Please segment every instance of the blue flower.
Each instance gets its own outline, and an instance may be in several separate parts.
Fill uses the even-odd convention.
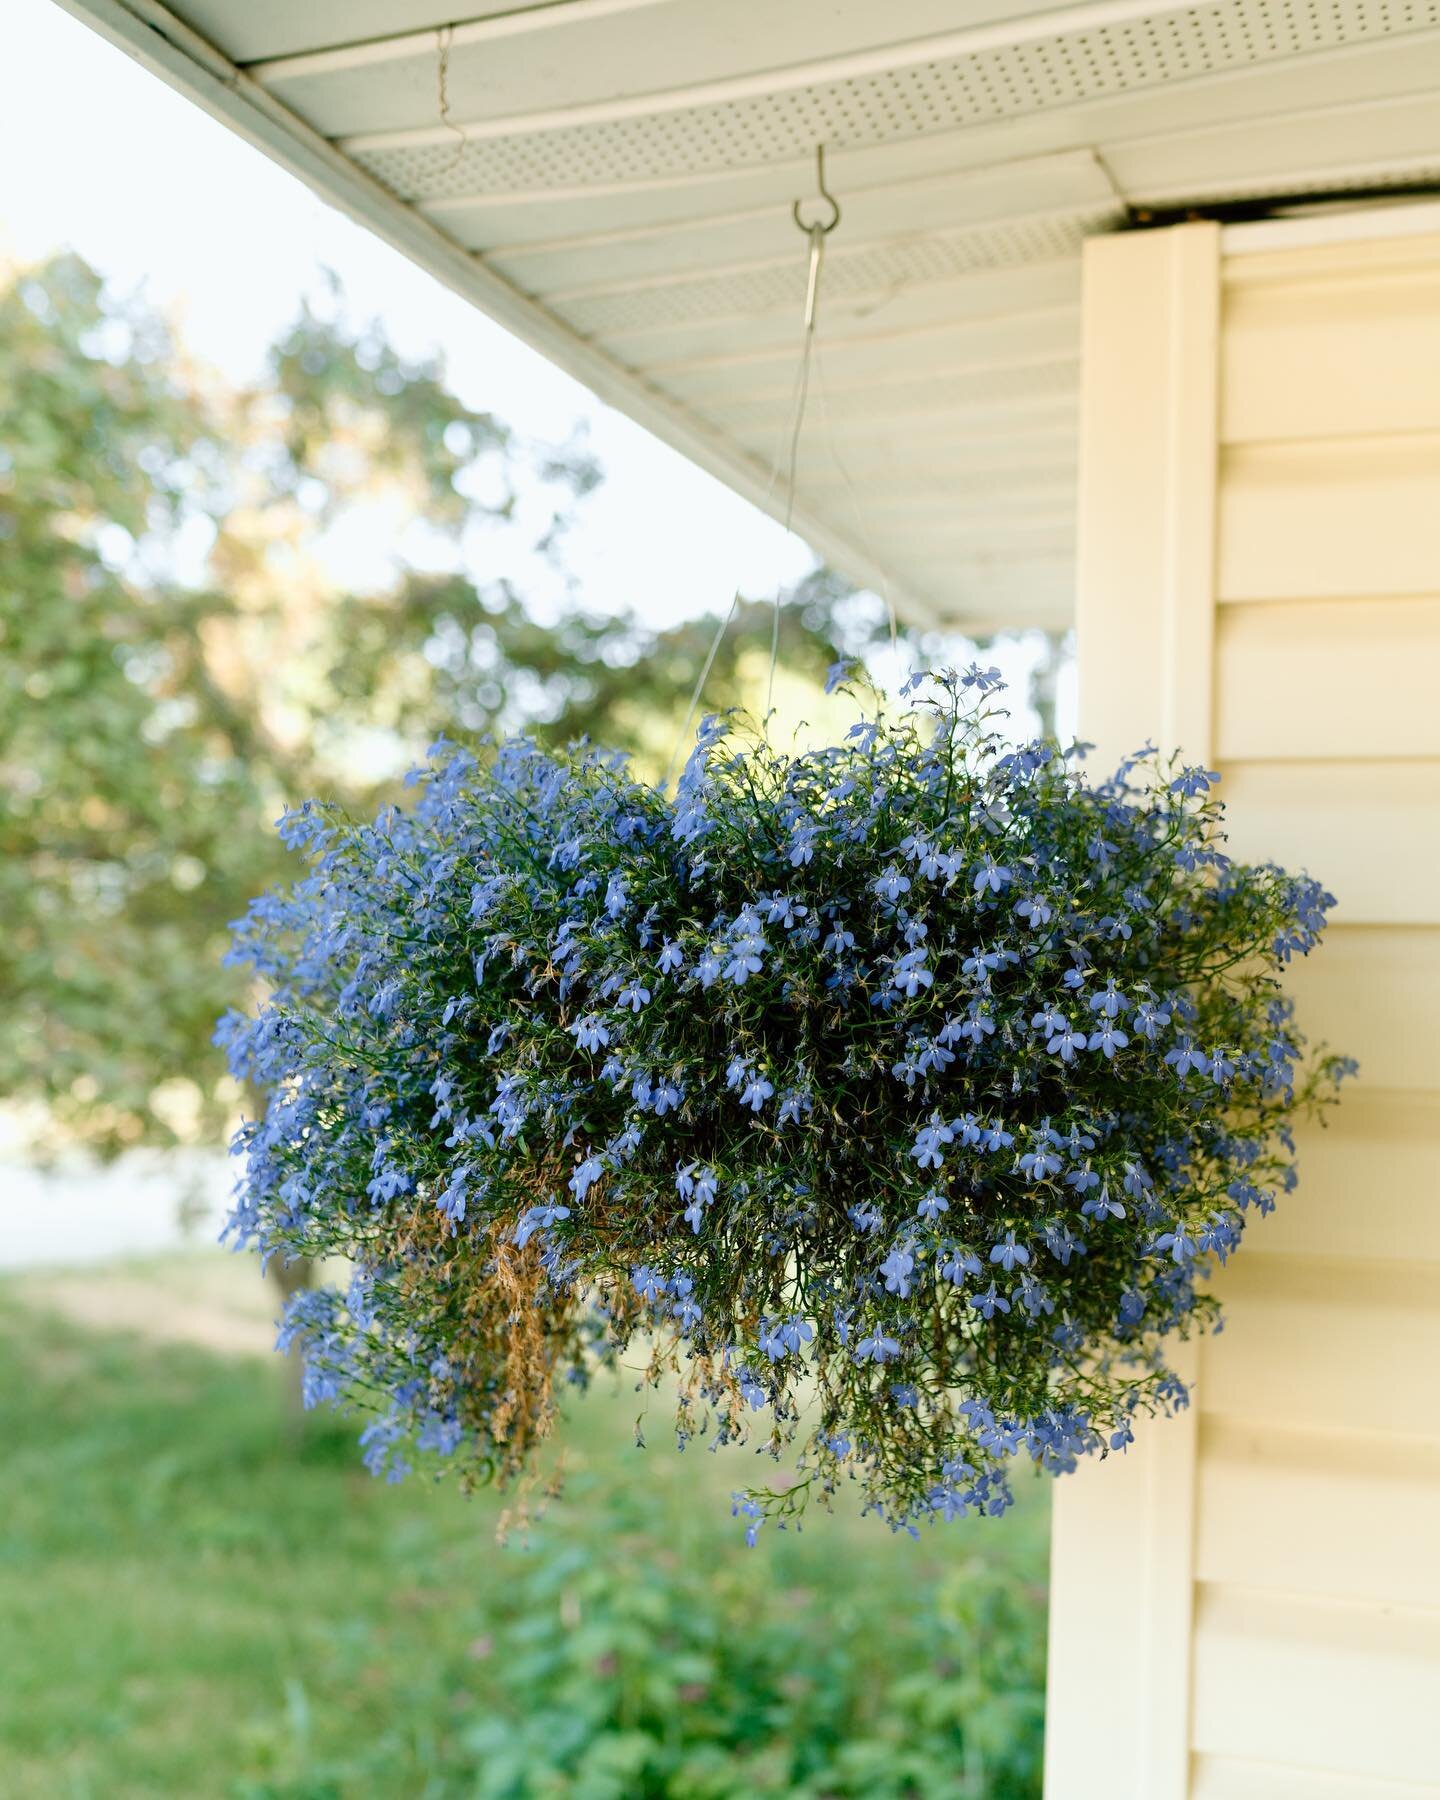
[[[1204,797],[1211,786],[1219,782],[1221,778],[1219,772],[1196,766],[1187,768],[1169,784],[1169,791],[1185,798]]]
[[[1112,1021],[1107,1019],[1100,1028],[1090,1034],[1087,1045],[1091,1050],[1099,1048],[1108,1060],[1113,1059],[1116,1050],[1128,1046],[1129,1036]]]
[[[605,1171],[603,1159],[592,1155],[583,1160],[576,1168],[568,1184],[571,1192],[577,1202],[583,1201],[589,1190]]]
[[[752,1410],[760,1410],[769,1404],[769,1395],[765,1387],[756,1375],[748,1369],[742,1369],[737,1378],[739,1390],[742,1398]]]
[[[993,856],[987,855],[972,873],[972,885],[976,894],[983,894],[989,891],[997,894],[1012,881],[1012,872],[1008,867],[998,864]]]
[[[1154,1183],[1147,1171],[1139,1163],[1127,1162],[1124,1168],[1122,1187],[1127,1194],[1138,1200],[1153,1189]]]
[[[789,1123],[798,1122],[812,1110],[813,1101],[808,1090],[790,1088],[783,1093],[778,1111],[777,1122],[782,1127]]]
[[[629,907],[628,885],[625,877],[618,873],[611,876],[607,884],[605,903],[607,912],[611,918],[620,918]]]
[[[552,1203],[531,1207],[521,1217],[515,1229],[514,1240],[518,1247],[523,1249],[537,1231],[543,1232],[555,1223],[571,1217],[569,1208]]]
[[[1059,1173],[1063,1165],[1062,1160],[1053,1147],[1042,1145],[1023,1154],[1018,1160],[1018,1166],[1021,1172],[1034,1180],[1043,1180]]]
[[[752,1111],[758,1113],[762,1108],[766,1100],[773,1096],[775,1089],[773,1083],[757,1072],[752,1072],[742,1090],[740,1096],[741,1105],[749,1106]]]
[[[1085,1049],[1089,1040],[1083,1030],[1072,1028],[1066,1020],[1062,1029],[1055,1032],[1048,1041],[1047,1048],[1051,1054],[1057,1054],[1065,1064],[1073,1061],[1077,1051]]]
[[[992,1319],[997,1311],[1008,1314],[1011,1310],[1010,1302],[998,1294],[996,1284],[992,1281],[988,1289],[980,1294],[971,1296],[967,1304],[979,1313],[988,1321]]]
[[[873,884],[874,891],[880,898],[888,903],[893,904],[904,894],[910,890],[911,882],[892,862]]]
[[[1193,1260],[1197,1251],[1196,1241],[1181,1229],[1176,1229],[1162,1234],[1156,1239],[1155,1248],[1160,1251],[1168,1251],[1173,1261],[1179,1264]]]
[[[1173,1048],[1165,1054],[1164,1063],[1174,1067],[1177,1075],[1183,1080],[1192,1070],[1202,1074],[1208,1071],[1210,1064],[1209,1059],[1192,1041],[1188,1036],[1182,1036]]]
[[[958,1286],[967,1275],[978,1276],[983,1272],[983,1266],[974,1253],[958,1247],[952,1247],[944,1253],[938,1265],[940,1276]]]
[[[747,1547],[755,1548],[759,1531],[765,1520],[765,1514],[759,1502],[737,1492],[733,1497],[732,1516],[746,1519],[745,1539]]]
[[[810,1342],[814,1336],[814,1327],[808,1320],[793,1317],[784,1320],[766,1321],[762,1326],[758,1340],[758,1348],[773,1362],[781,1361],[790,1354],[799,1354],[804,1344]]]
[[[1028,1249],[1016,1243],[1014,1231],[1005,1234],[1003,1239],[992,1246],[988,1260],[993,1264],[998,1264],[1008,1273],[1017,1267],[1028,1264],[1030,1260],[1030,1253]]]
[[[806,904],[789,895],[778,895],[770,898],[765,904],[765,916],[769,923],[780,923],[786,931],[792,930],[808,913],[809,909]]]
[[[899,989],[910,999],[934,985],[934,974],[925,966],[927,953],[924,948],[917,948],[896,959],[891,976],[891,984]]]
[[[932,1113],[930,1121],[917,1135],[910,1153],[921,1169],[937,1169],[942,1166],[943,1158],[941,1146],[953,1143],[955,1134],[951,1126],[945,1123],[937,1113]]]
[[[745,933],[732,940],[729,949],[729,958],[723,969],[724,979],[736,985],[743,985],[751,974],[759,973],[764,965],[762,959],[767,947],[763,935],[757,931]]]
[[[880,1269],[887,1291],[898,1295],[902,1298],[908,1297],[910,1290],[910,1280],[915,1264],[914,1256],[906,1246],[893,1249],[882,1264]]]
[[[717,1178],[712,1170],[693,1162],[677,1169],[676,1186],[679,1196],[688,1202],[683,1216],[695,1234],[699,1233],[705,1209],[714,1203],[718,1192]]]
[[[693,1296],[693,1281],[688,1275],[678,1274],[671,1280],[670,1289],[674,1297],[671,1307],[671,1314],[683,1331],[690,1332],[702,1317],[701,1308]]]
[[[632,1270],[632,1283],[639,1297],[649,1304],[656,1304],[663,1298],[667,1284],[664,1277],[647,1265],[639,1265]]]

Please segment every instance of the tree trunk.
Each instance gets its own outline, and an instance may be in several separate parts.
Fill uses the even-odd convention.
[[[302,1358],[298,1347],[293,1346],[287,1354],[285,1369],[285,1411],[286,1437],[295,1447],[303,1440],[305,1425],[305,1411],[302,1392],[303,1372]],[[298,1258],[288,1261],[277,1255],[269,1262],[269,1274],[286,1305],[295,1294],[312,1288],[315,1283],[315,1264],[308,1258]]]

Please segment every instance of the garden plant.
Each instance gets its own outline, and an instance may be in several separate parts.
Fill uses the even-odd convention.
[[[893,714],[840,664],[831,679],[862,702],[843,744],[790,755],[736,718],[708,717],[673,793],[634,778],[621,757],[584,746],[552,753],[523,738],[473,750],[437,744],[412,805],[361,824],[310,803],[281,822],[309,869],[290,890],[256,901],[236,944],[265,987],[264,1004],[221,1024],[235,1074],[268,1093],[265,1115],[245,1126],[233,1235],[272,1256],[346,1257],[350,1281],[297,1296],[281,1335],[303,1347],[308,1397],[368,1407],[363,1454],[377,1474],[453,1465],[468,1482],[527,1477],[564,1399],[608,1363],[675,1386],[679,1442],[758,1449],[784,1466],[764,1483],[737,1480],[736,1508],[752,1541],[767,1517],[788,1523],[850,1484],[895,1528],[1007,1508],[1016,1461],[1057,1473],[1127,1447],[1141,1418],[1187,1404],[1166,1344],[1218,1321],[1205,1278],[1296,1179],[1292,1122],[1332,1099],[1346,1061],[1306,1050],[1278,978],[1317,942],[1331,898],[1313,879],[1227,859],[1213,773],[1141,752],[1104,780],[1085,773],[1082,747],[1005,741],[994,670],[914,677]]]

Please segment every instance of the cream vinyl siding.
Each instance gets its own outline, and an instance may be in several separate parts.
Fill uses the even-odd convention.
[[[1056,1485],[1047,1800],[1408,1800],[1440,1795],[1440,215],[1416,211],[1223,233],[1207,224],[1087,248],[1081,424],[1079,610],[1082,728],[1107,757],[1149,736],[1221,769],[1233,854],[1311,868],[1340,901],[1327,942],[1290,980],[1306,1032],[1360,1058],[1363,1072],[1327,1128],[1302,1133],[1300,1185],[1218,1280],[1229,1319],[1222,1335],[1188,1350],[1195,1404],[1184,1419],[1151,1426],[1137,1450]]]

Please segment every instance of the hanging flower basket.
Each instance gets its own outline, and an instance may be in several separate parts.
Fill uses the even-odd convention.
[[[349,1290],[301,1294],[281,1334],[303,1346],[308,1397],[370,1404],[365,1459],[393,1477],[426,1458],[501,1482],[529,1470],[565,1389],[641,1345],[653,1379],[678,1378],[678,1433],[766,1449],[792,1466],[772,1487],[736,1497],[750,1533],[851,1482],[894,1525],[1006,1507],[1014,1458],[1057,1472],[1129,1443],[1136,1418],[1186,1404],[1163,1341],[1215,1323],[1203,1278],[1294,1180],[1292,1119],[1331,1097],[1345,1063],[1303,1055],[1276,973],[1316,942],[1330,898],[1313,880],[1225,859],[1208,771],[1159,767],[1148,753],[1095,786],[1052,744],[1009,749],[994,731],[996,672],[929,678],[914,712],[860,720],[840,747],[793,757],[708,718],[673,797],[633,779],[616,756],[509,741],[485,759],[437,745],[414,808],[358,826],[312,804],[283,824],[312,867],[290,893],[256,902],[236,947],[271,988],[257,1017],[223,1022],[235,1073],[267,1090],[264,1119],[246,1126],[233,1234],[271,1254],[350,1258]]]

